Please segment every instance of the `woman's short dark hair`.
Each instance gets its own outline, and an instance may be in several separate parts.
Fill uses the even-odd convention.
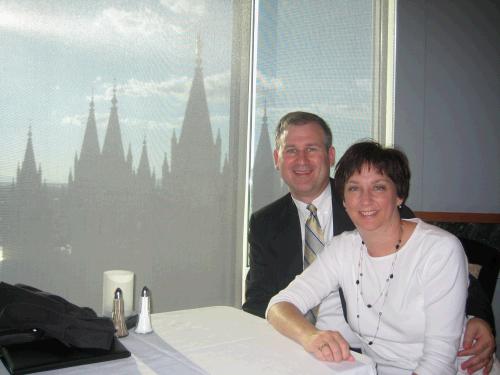
[[[394,148],[386,148],[377,142],[373,141],[361,141],[350,146],[338,162],[335,168],[335,188],[340,197],[344,198],[344,190],[347,180],[356,172],[360,173],[362,168],[366,165],[376,169],[380,173],[390,178],[394,183],[396,187],[398,197],[406,201],[409,194],[409,187],[411,174],[407,157],[402,151]]]

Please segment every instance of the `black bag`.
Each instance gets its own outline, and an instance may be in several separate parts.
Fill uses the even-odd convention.
[[[84,307],[79,307],[58,296],[41,291],[32,287],[18,284],[13,286],[1,281],[0,286],[0,345],[34,341],[44,338],[55,338],[65,345],[80,348],[110,349],[112,344],[115,330],[111,319],[98,317],[92,309]]]
[[[121,358],[129,357],[130,353],[114,336],[115,329],[111,319],[98,317],[92,309],[79,307],[58,296],[44,292],[32,287],[18,284],[14,286],[0,282],[0,354],[2,361],[11,374],[23,374],[78,365],[87,364]]]

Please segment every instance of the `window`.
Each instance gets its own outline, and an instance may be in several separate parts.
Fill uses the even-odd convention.
[[[241,80],[238,65],[242,48],[242,30],[233,28],[233,22],[246,12],[247,21],[237,23],[238,27],[250,24],[248,6],[238,1],[218,0],[129,2],[71,1],[45,2],[26,0],[2,2],[0,6],[0,36],[4,49],[14,52],[0,56],[3,72],[0,115],[0,267],[1,279],[9,283],[23,283],[63,296],[80,305],[90,306],[100,313],[102,304],[102,273],[110,269],[127,269],[135,272],[135,296],[145,284],[151,289],[154,312],[208,305],[231,305],[239,295],[239,274],[236,270],[235,238],[237,233],[235,184],[238,168],[240,115],[245,118],[244,110],[230,111],[231,103],[240,101],[235,85]]]
[[[354,139],[382,134],[386,117],[385,96],[390,88],[384,77],[392,77],[383,57],[391,50],[379,30],[386,22],[388,1],[350,0],[320,1],[180,0],[155,0],[147,2],[15,0],[0,3],[0,39],[6,52],[0,56],[3,73],[0,114],[0,276],[5,282],[27,284],[66,297],[76,304],[89,306],[101,313],[103,270],[126,269],[134,270],[136,300],[143,285],[150,287],[154,312],[208,305],[239,305],[246,223],[244,214],[267,204],[285,191],[272,163],[272,133],[279,118],[288,111],[300,109],[318,113],[331,124],[338,157]],[[250,157],[246,158],[248,123],[253,123]],[[257,49],[251,52],[252,24]],[[253,75],[256,83],[251,94],[248,82]],[[247,175],[252,176],[250,192],[245,186]],[[250,70],[253,55],[257,64],[254,72]],[[245,195],[252,197],[247,208]]]
[[[288,112],[299,110],[316,113],[325,119],[332,129],[337,160],[354,141],[364,138],[373,138],[392,144],[392,88],[393,84],[392,51],[394,40],[394,2],[370,0],[270,1],[258,1],[257,21],[254,116],[251,140],[251,211],[255,211],[287,192],[273,164],[274,130],[280,118]]]

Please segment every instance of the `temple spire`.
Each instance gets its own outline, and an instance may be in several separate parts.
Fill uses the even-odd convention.
[[[94,94],[92,89],[92,94],[90,99],[89,106],[88,116],[79,157],[75,154],[74,163],[73,180],[77,186],[88,185],[95,185],[98,183],[99,173],[98,167],[100,160],[100,151],[95,114]]]
[[[113,84],[113,94],[111,102],[112,102],[112,108],[116,109],[117,100],[116,95],[116,79]]]
[[[151,173],[148,156],[146,137],[144,137],[141,155],[137,172],[138,177],[143,179],[150,178],[151,174]]]
[[[129,185],[132,176],[127,163],[123,145],[119,119],[117,105],[117,87],[115,82],[113,88],[112,104],[110,112],[101,153],[102,156],[100,166],[103,178],[103,185],[108,189],[122,188]]]
[[[35,158],[32,139],[32,127],[30,123],[28,133],[28,138],[25,151],[24,159],[20,168],[20,170],[18,166],[17,181],[17,185],[25,187],[34,188],[40,187],[41,181],[41,167],[37,168]]]
[[[163,189],[167,189],[167,179],[170,172],[169,171],[169,166],[168,161],[167,154],[165,151],[164,156],[164,160],[162,166],[161,186]]]
[[[265,98],[264,105],[263,117],[262,122],[263,126],[266,126],[266,128],[268,124],[267,107],[267,98]]]
[[[201,69],[202,65],[202,43],[201,36],[198,32],[196,42],[196,67]]]
[[[103,145],[102,152],[103,157],[114,162],[125,163],[125,158],[118,115],[117,109],[116,86],[116,82],[113,87],[113,95],[111,101],[112,105],[109,118]]]
[[[265,101],[264,105],[260,135],[255,155],[253,170],[253,189],[252,211],[255,211],[259,209],[269,202],[275,200],[280,191],[280,180],[279,175],[275,170],[272,158],[272,147],[268,127],[267,105],[267,101]]]
[[[26,174],[36,174],[37,172],[36,164],[35,159],[32,140],[32,127],[30,123],[28,133],[28,138],[25,152],[25,156],[22,165],[21,171],[22,171]]]

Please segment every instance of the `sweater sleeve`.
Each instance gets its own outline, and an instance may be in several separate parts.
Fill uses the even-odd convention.
[[[465,318],[465,305],[468,280],[467,273],[466,258],[460,243],[455,237],[448,236],[438,240],[432,239],[428,242],[429,250],[428,255],[422,263],[420,275],[424,293],[425,328],[423,354],[414,372],[420,375],[445,374],[456,374],[456,366],[455,361]]]
[[[335,237],[318,256],[316,260],[301,274],[296,277],[286,288],[273,297],[270,301],[266,311],[266,315],[272,305],[281,302],[288,302],[294,305],[304,314],[317,305],[333,291],[338,290],[339,286],[339,278],[338,271],[339,271],[337,255],[339,252],[336,243]]]

